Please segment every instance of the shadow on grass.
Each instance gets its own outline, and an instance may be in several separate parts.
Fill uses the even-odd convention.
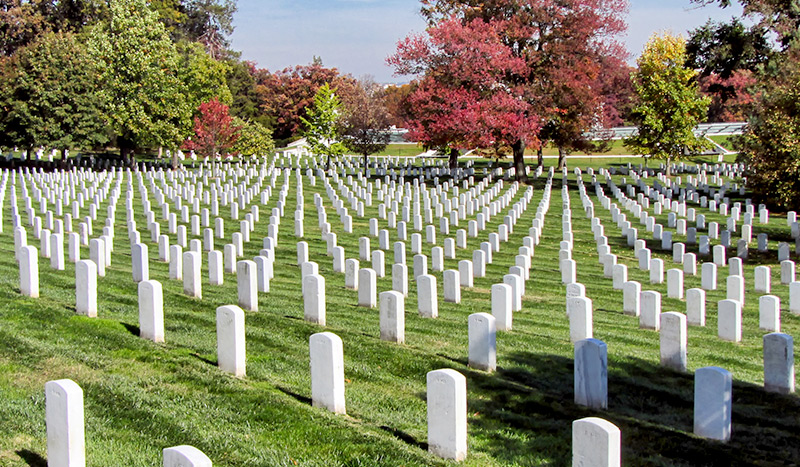
[[[621,429],[623,464],[630,465],[797,465],[800,458],[800,397],[766,393],[761,386],[734,381],[733,393],[732,440],[726,444],[699,438],[692,434],[694,382],[693,374],[676,372],[635,358],[609,362],[608,411],[595,410],[573,404],[573,359],[553,355],[518,352],[510,356],[510,363],[494,375],[467,370],[470,423],[470,433],[492,457],[507,463],[523,464],[535,458],[542,462],[563,465],[570,464],[571,423],[575,420],[590,416],[596,416],[609,420]]]
[[[424,442],[417,441],[414,437],[407,433],[397,429],[385,425],[378,427],[382,430],[388,433],[406,443],[410,445],[418,448],[427,452],[428,448],[428,443]]]
[[[204,357],[197,353],[193,353],[190,355],[196,358],[202,362],[215,367],[219,364],[217,363],[219,362],[213,361]]]
[[[47,463],[46,459],[39,454],[35,452],[26,449],[20,450],[14,452],[31,467],[47,467]]]
[[[121,323],[126,329],[129,332],[133,335],[137,337],[139,337],[141,333],[141,331],[139,327],[131,324],[125,323]]]
[[[304,404],[312,405],[312,399],[292,391],[290,389],[275,385],[275,388],[287,395],[291,397]]]

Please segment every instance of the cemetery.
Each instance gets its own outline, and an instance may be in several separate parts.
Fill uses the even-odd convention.
[[[795,212],[773,212],[751,200],[742,164],[699,159],[659,167],[579,161],[567,168],[525,166],[528,183],[519,183],[514,167],[486,159],[462,159],[454,169],[444,159],[384,157],[341,157],[328,167],[325,158],[279,154],[230,163],[205,161],[192,169],[168,170],[158,167],[52,170],[25,168],[0,172],[0,274],[2,301],[0,328],[0,415],[0,465],[244,466],[249,465],[511,465],[791,465],[800,462],[800,401],[795,392],[793,337],[800,332],[800,288],[795,265],[800,257],[800,225]]]

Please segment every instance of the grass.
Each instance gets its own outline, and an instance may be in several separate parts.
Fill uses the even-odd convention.
[[[498,372],[489,374],[467,368],[467,315],[490,310],[489,289],[506,274],[534,216],[543,192],[543,179],[534,181],[534,198],[512,234],[472,289],[462,290],[462,304],[444,303],[439,272],[439,319],[421,319],[416,312],[416,288],[411,281],[406,302],[406,345],[379,341],[378,310],[357,307],[356,292],[344,289],[344,275],[334,273],[317,225],[312,195],[321,193],[330,222],[349,258],[358,256],[358,237],[368,235],[368,218],[377,216],[377,202],[354,220],[354,234],[345,234],[319,179],[313,188],[304,178],[305,238],[326,282],[328,325],[324,328],[304,322],[292,224],[297,182],[292,172],[270,294],[259,294],[259,312],[246,312],[247,378],[236,379],[216,369],[215,308],[237,302],[235,276],[226,274],[224,286],[203,285],[203,300],[186,298],[180,282],[169,280],[167,264],[157,261],[157,247],[150,243],[150,276],[163,284],[167,343],[155,344],[139,338],[136,286],[132,281],[125,218],[125,179],[117,210],[113,262],[106,277],[99,279],[99,318],[91,319],[74,314],[74,264],[56,273],[40,258],[41,298],[20,297],[7,193],[3,212],[5,229],[0,242],[0,466],[46,466],[44,382],[69,377],[84,389],[85,411],[88,466],[160,466],[162,448],[190,443],[205,452],[217,466],[416,466],[449,464],[426,453],[425,374],[432,369],[453,368],[468,377],[469,451],[465,466],[569,465],[572,420],[588,416],[603,416],[622,429],[623,462],[627,465],[694,465],[795,464],[800,462],[800,401],[795,397],[764,393],[757,302],[752,286],[754,264],[772,264],[773,291],[788,308],[788,287],[779,284],[774,240],[789,234],[783,216],[771,215],[769,226],[754,225],[754,237],[761,229],[770,233],[772,255],[746,262],[747,298],[744,314],[744,341],[738,345],[716,339],[716,302],[724,297],[724,287],[708,293],[707,326],[689,329],[689,374],[675,372],[659,367],[659,334],[639,329],[637,320],[621,313],[622,292],[612,290],[597,260],[589,219],[582,215],[575,176],[568,181],[579,278],[593,302],[595,337],[609,344],[609,409],[601,412],[573,404],[572,347],[557,263],[561,227],[561,184],[555,180],[541,244],[537,247],[521,311],[514,314],[514,331],[497,334]],[[727,445],[692,436],[693,370],[708,365],[722,366],[734,373],[733,438]],[[344,343],[347,416],[336,416],[311,407],[307,338],[323,329],[339,335]],[[596,216],[602,219],[613,252],[629,267],[629,278],[663,294],[663,311],[685,311],[685,302],[666,298],[666,285],[651,285],[594,195]],[[245,258],[257,255],[284,178],[280,176],[268,206],[260,206],[261,220],[245,249]],[[469,256],[503,218],[495,215],[480,238],[470,238],[467,250],[457,250],[459,260]],[[144,239],[150,240],[135,179],[135,219]],[[800,318],[784,311],[783,331],[798,336]],[[228,241],[237,224],[230,220],[228,207],[220,207]],[[672,268],[671,255],[651,244],[655,255]],[[378,291],[391,290],[391,275],[378,280]],[[685,288],[699,287],[700,276],[686,277]],[[722,221],[716,213],[706,213],[708,221]],[[446,260],[446,269],[457,269],[456,260]],[[94,226],[102,225],[105,203]],[[394,256],[387,251],[387,272]],[[38,245],[29,228],[29,244]],[[219,251],[226,240],[216,240]],[[585,167],[586,159],[572,165]]]
[[[738,137],[735,135],[712,135],[714,136],[707,136],[716,143],[723,147],[729,151],[734,151],[736,150],[733,144],[733,140]]]

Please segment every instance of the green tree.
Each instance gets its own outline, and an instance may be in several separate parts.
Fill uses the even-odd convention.
[[[73,33],[50,33],[42,35],[34,42],[19,51],[9,64],[10,70],[4,81],[5,107],[6,111],[0,119],[8,143],[29,148],[36,146],[59,149],[64,153],[69,149],[83,149],[96,147],[108,141],[107,128],[102,113],[107,104],[96,80],[98,71],[95,63],[83,44],[79,42]]]
[[[230,70],[230,65],[226,62],[215,60],[206,52],[201,44],[183,41],[176,43],[176,49],[178,53],[178,76],[186,87],[187,97],[192,108],[198,108],[201,103],[209,101],[214,98],[229,106],[233,99],[232,94],[228,86],[226,77]]]
[[[307,117],[301,119],[305,127],[303,134],[307,141],[312,153],[327,156],[326,170],[330,167],[331,157],[344,154],[346,148],[338,139],[337,123],[341,115],[341,102],[327,82],[326,83],[320,87],[315,96],[313,106],[307,110]]]
[[[694,129],[706,115],[710,99],[699,94],[696,80],[697,72],[686,67],[686,43],[684,39],[667,33],[662,36],[655,35],[651,37],[637,62],[638,68],[632,75],[634,89],[640,102],[632,111],[632,118],[638,129],[637,134],[625,140],[625,146],[648,157],[665,160],[667,165],[667,176],[671,175],[671,162],[682,158],[685,154],[699,151],[708,146],[705,139],[694,134]]]
[[[271,130],[257,122],[253,121],[246,121],[235,117],[234,124],[240,128],[239,133],[239,137],[234,146],[233,151],[244,156],[264,156],[268,155],[274,151],[274,143],[271,134]]]
[[[101,79],[103,90],[111,102],[107,116],[111,126],[117,137],[117,144],[123,159],[127,160],[136,149],[147,147],[175,147],[184,140],[190,127],[193,110],[186,85],[180,77],[178,54],[163,25],[158,19],[157,14],[149,9],[145,0],[109,0],[110,20],[92,30],[89,41],[89,49],[101,68]]]

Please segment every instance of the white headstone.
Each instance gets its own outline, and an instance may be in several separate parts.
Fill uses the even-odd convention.
[[[74,381],[67,379],[46,382],[45,386],[47,450],[48,467],[81,467],[86,465],[85,451],[83,390]]]
[[[598,339],[588,338],[575,342],[574,351],[574,400],[576,404],[596,409],[606,409],[608,404],[607,397],[607,345]]]
[[[321,407],[338,414],[345,414],[345,385],[342,340],[335,334],[328,332],[322,332],[311,335],[309,340],[310,354],[312,406]]]
[[[139,319],[140,337],[146,339],[156,342],[165,342],[164,330],[163,297],[162,286],[160,282],[153,280],[142,280],[138,286]]]
[[[455,370],[449,369],[430,371],[427,375],[427,410],[428,432],[428,448],[431,453],[441,458],[459,461],[465,459],[467,454],[467,411],[466,378]]]
[[[694,434],[701,437],[725,442],[730,439],[731,431],[732,396],[732,376],[730,372],[718,367],[706,367],[698,369],[695,373],[694,390]]]
[[[232,305],[217,307],[216,314],[217,346],[218,365],[221,370],[232,374],[238,377],[244,377],[246,373],[245,317],[243,310],[237,306]]]

